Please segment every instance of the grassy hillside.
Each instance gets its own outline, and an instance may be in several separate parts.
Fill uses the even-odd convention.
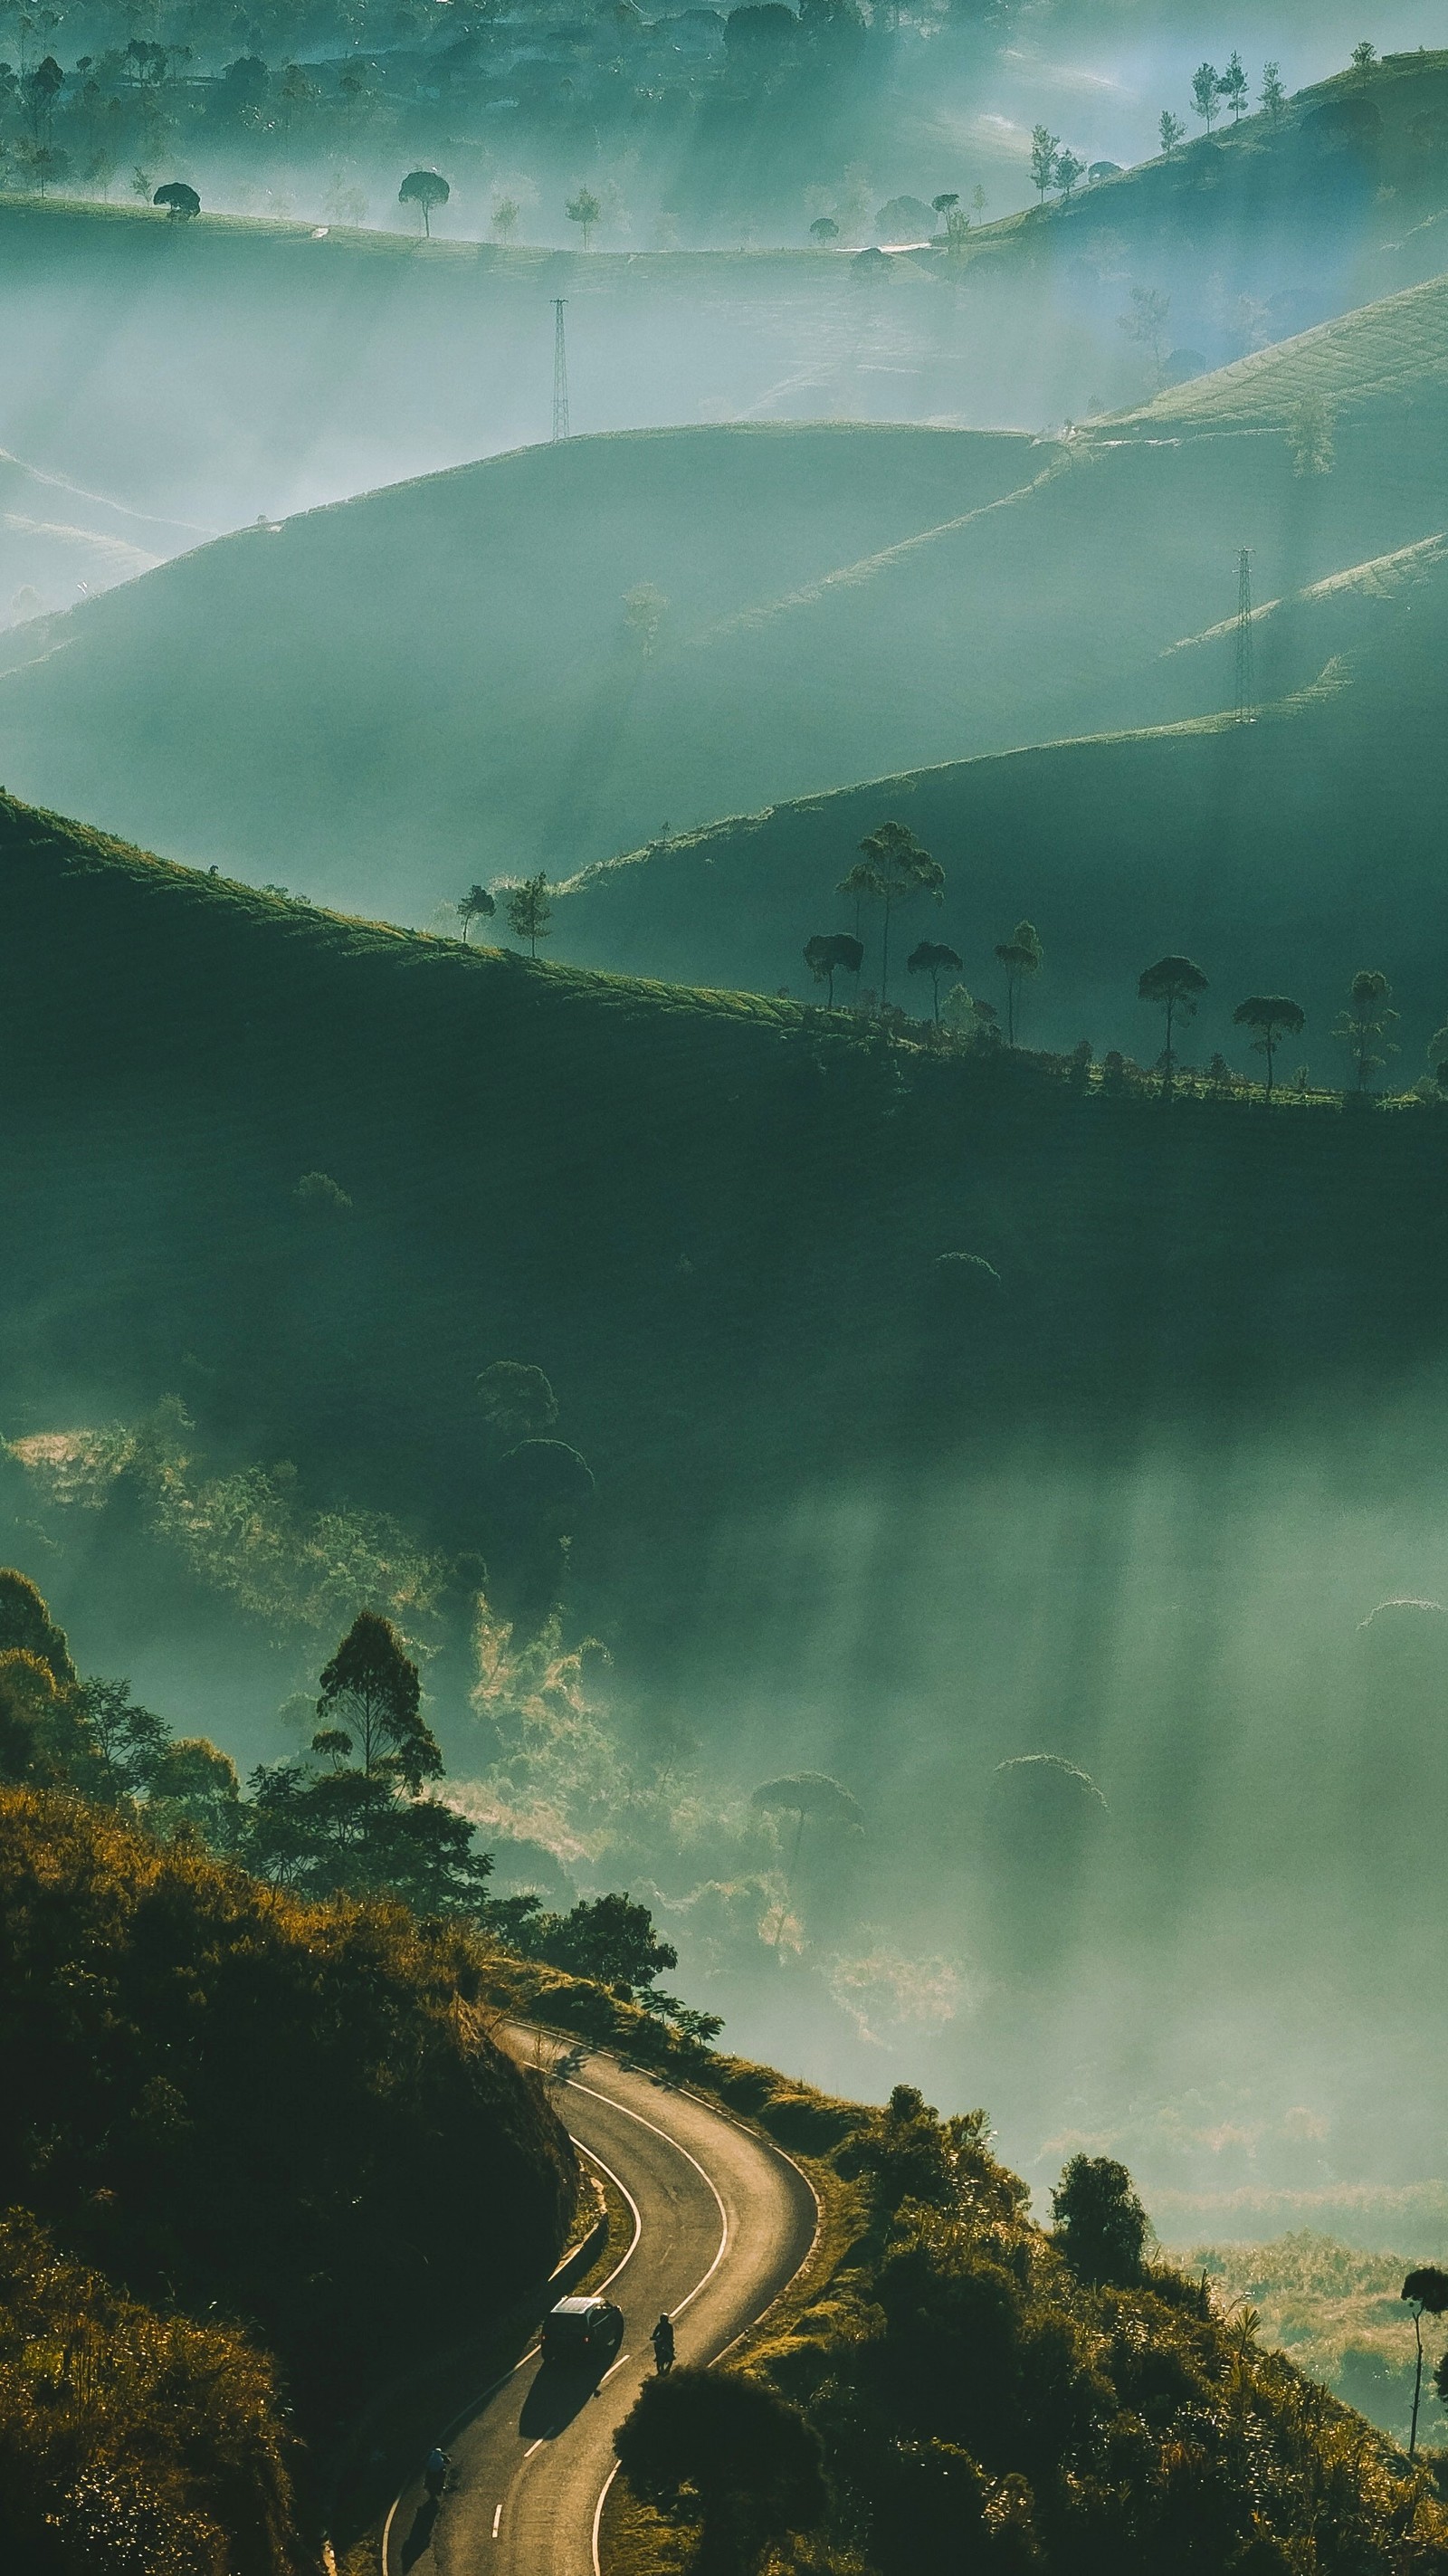
[[[1359,567],[1353,577],[1263,608],[1256,631],[1261,686],[1287,690],[1246,730],[1228,718],[1084,740],[896,776],[744,818],[581,874],[559,896],[560,937],[571,955],[665,975],[712,973],[747,986],[811,991],[800,953],[814,931],[851,928],[854,907],[835,890],[862,837],[890,815],[908,822],[949,872],[943,910],[907,915],[907,939],[943,937],[959,950],[970,989],[1004,1001],[993,949],[1024,913],[1042,932],[1049,963],[1030,991],[1028,1028],[1040,1040],[1153,1052],[1152,1020],[1135,1002],[1136,973],[1157,953],[1183,949],[1201,961],[1214,985],[1190,1039],[1201,1062],[1218,1046],[1247,1068],[1230,1011],[1251,990],[1288,991],[1309,1011],[1305,1052],[1319,1082],[1343,1078],[1327,1030],[1358,965],[1382,964],[1400,987],[1403,1080],[1416,1079],[1443,1007],[1442,958],[1420,933],[1437,900],[1444,765],[1436,686],[1448,623],[1448,594],[1436,542],[1399,561]],[[1184,641],[1172,661],[1220,673],[1233,647],[1231,629]],[[895,997],[917,1012],[929,1004],[905,978],[897,940]],[[867,984],[879,981],[878,924],[866,910]]]
[[[1448,50],[1421,50],[1387,57],[1364,74],[1350,70],[1297,92],[1277,117],[1257,111],[1233,125],[1226,113],[1210,137],[1189,117],[1190,137],[1170,156],[1147,160],[1099,184],[984,227],[967,243],[967,281],[973,288],[1012,274],[1022,287],[1053,273],[1091,310],[1122,302],[1122,275],[1170,292],[1173,342],[1216,361],[1237,340],[1243,347],[1432,276],[1441,268],[1448,211]]]
[[[0,697],[9,784],[199,860],[419,920],[476,875],[546,868],[555,878],[662,834],[855,779],[1066,736],[1202,715],[1231,698],[1231,642],[1185,657],[1169,649],[1231,615],[1239,547],[1252,546],[1258,598],[1280,598],[1434,537],[1440,530],[1446,298],[1423,288],[1249,366],[1203,382],[1181,415],[1234,433],[1183,439],[1176,416],[1137,415],[1067,441],[867,427],[663,431],[534,449],[230,538],[12,638]],[[735,973],[700,951],[690,973]]]
[[[1436,1221],[1398,1197],[1403,1174],[1436,1168],[1440,1128],[1429,1112],[1355,1124],[1331,1115],[1247,1120],[1234,1108],[1078,1096],[1044,1069],[904,1050],[780,1003],[607,978],[338,919],[149,859],[6,802],[3,812],[3,1005],[10,1107],[3,1143],[9,1202],[24,1211],[5,1282],[6,1431],[53,1427],[58,1389],[73,1420],[191,1388],[209,1439],[326,1463],[327,1477],[470,1544],[484,1493],[479,1434],[463,1400],[476,1369],[498,1357],[535,1358],[568,1393],[570,1433],[609,1486],[610,1509],[583,1562],[625,1564],[639,1516],[690,1544],[673,1505],[763,1476],[788,1480],[872,1421],[885,1444],[950,1446],[953,1413],[981,1405],[1003,1348],[1030,1347],[1040,1400],[1133,1382],[1143,1403],[1164,1366],[1207,1393],[1383,1349],[1436,1333]],[[953,1334],[931,1262],[952,1250],[978,1250],[1013,1281],[1013,1295],[948,1400],[937,1383]],[[1282,1241],[1281,1296],[1264,1320],[1229,1250],[1249,1222]],[[1161,1172],[1180,1167],[1191,1240],[1165,1250],[1148,1220]],[[1363,1262],[1332,1250],[1342,1192],[1383,1198]],[[857,1386],[850,1422],[832,1432],[820,1398],[844,1376]],[[329,1174],[351,1206],[296,1198],[307,1172]],[[1105,763],[1169,759],[1171,744],[1105,748]],[[1189,742],[1190,756],[1224,763],[1244,748],[1209,735]],[[861,1157],[858,1139],[889,1120],[889,1158]],[[64,958],[69,1006],[52,1009],[52,961]],[[1264,726],[1248,755],[1268,762],[1274,738]],[[913,810],[930,825],[927,781]]]
[[[0,199],[0,313],[10,350],[4,442],[36,465],[130,506],[216,533],[549,436],[555,297],[565,297],[574,432],[741,420],[902,419],[994,428],[1082,414],[1091,395],[1121,405],[1142,386],[1141,368],[1115,328],[1046,317],[1004,287],[961,306],[945,281],[904,260],[878,293],[860,284],[849,255],[800,250],[677,253],[552,250],[404,236],[210,216],[179,228],[144,209],[28,203]],[[74,591],[58,586],[45,605],[64,606]]]

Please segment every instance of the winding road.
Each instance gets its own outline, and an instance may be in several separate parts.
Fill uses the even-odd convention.
[[[418,2483],[407,2487],[393,2506],[383,2537],[383,2576],[596,2576],[599,2520],[614,2467],[613,2436],[653,2366],[648,2335],[661,2309],[675,2317],[680,2363],[717,2360],[764,2312],[802,2265],[814,2240],[818,2213],[811,2187],[788,2158],[719,2110],[604,2056],[567,2057],[560,2109],[586,2159],[606,2174],[633,2213],[633,2238],[606,2286],[626,2317],[620,2356],[601,2378],[542,2366],[536,2347],[452,2427],[439,2429],[453,2463],[446,2497],[435,2515]]]

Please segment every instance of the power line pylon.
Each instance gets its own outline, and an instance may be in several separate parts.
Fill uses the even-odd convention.
[[[1235,715],[1238,725],[1251,725],[1257,716],[1251,569],[1251,550],[1243,548],[1239,556],[1239,596],[1236,626],[1235,675]]]
[[[554,299],[555,321],[555,339],[552,434],[555,444],[570,435],[564,315],[565,299]]]

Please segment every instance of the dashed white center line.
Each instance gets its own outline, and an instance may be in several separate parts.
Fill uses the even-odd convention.
[[[545,2436],[537,2439],[525,2454],[525,2460],[531,2458],[547,2437]]]
[[[500,2501],[495,2510],[492,2525],[492,2537],[496,2540],[499,2534],[502,2509],[502,2505]]]

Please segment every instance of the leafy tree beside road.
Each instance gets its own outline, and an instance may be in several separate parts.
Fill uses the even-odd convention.
[[[615,2448],[625,2478],[636,2496],[672,2524],[697,2527],[701,2534],[694,2566],[701,2576],[754,2576],[772,2542],[814,2529],[824,2518],[828,2501],[820,2439],[797,2410],[760,2382],[734,2373],[680,2368],[645,2383],[635,2407],[615,2434]]]

